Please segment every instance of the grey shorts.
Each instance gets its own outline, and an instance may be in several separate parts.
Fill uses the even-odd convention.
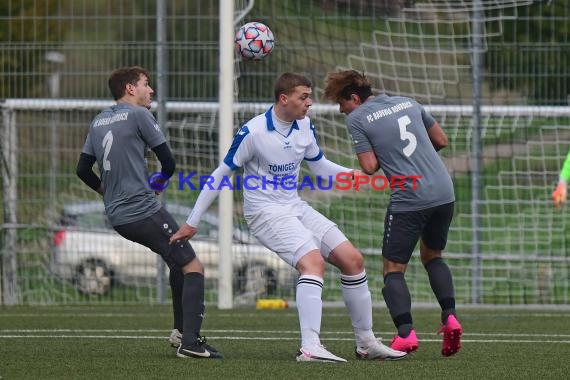
[[[187,240],[170,245],[169,242],[170,237],[177,231],[179,227],[175,220],[166,210],[163,205],[158,212],[149,217],[142,220],[114,227],[119,234],[127,239],[145,246],[161,256],[170,269],[179,269],[193,260],[196,256],[195,251]]]
[[[446,245],[449,228],[453,217],[454,207],[454,202],[441,205],[422,210],[403,212],[392,212],[389,208],[385,216],[382,255],[389,260],[398,263],[407,264],[409,261],[420,236],[427,247],[436,250],[443,250]]]

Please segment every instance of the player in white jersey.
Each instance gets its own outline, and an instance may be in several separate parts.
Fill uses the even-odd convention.
[[[352,171],[325,158],[317,143],[314,126],[306,115],[311,105],[312,84],[306,77],[291,73],[283,73],[275,82],[275,103],[268,111],[250,120],[236,133],[231,147],[224,160],[212,174],[214,180],[212,188],[204,187],[186,223],[171,237],[171,243],[193,237],[196,233],[201,216],[219,194],[219,185],[241,166],[244,172],[244,215],[250,230],[258,240],[299,271],[300,276],[296,287],[296,297],[301,333],[301,347],[296,357],[296,361],[342,362],[347,361],[327,351],[319,341],[322,311],[322,293],[325,262],[329,262],[340,269],[343,296],[350,315],[355,334],[357,359],[398,359],[406,356],[404,352],[393,350],[379,342],[372,331],[372,304],[362,256],[334,223],[316,211],[300,198],[294,185],[298,180],[301,161],[306,161],[314,174],[327,178]]]

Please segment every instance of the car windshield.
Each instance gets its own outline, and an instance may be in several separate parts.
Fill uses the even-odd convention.
[[[62,226],[70,226],[88,229],[113,229],[104,211],[103,205],[98,203],[96,204],[84,203],[86,204],[77,204],[66,208],[60,222]],[[217,216],[206,213],[202,219],[197,233],[194,238],[205,240],[214,240],[218,238]],[[176,205],[167,205],[167,207],[176,221],[179,225],[184,224],[191,209],[187,207]],[[238,241],[241,243],[250,244],[256,240],[248,234],[247,230],[236,228],[234,232],[234,241]]]
[[[87,212],[89,213],[71,214],[67,214],[62,217],[61,222],[62,226],[72,226],[90,228],[111,228],[108,220],[105,214],[96,212]]]

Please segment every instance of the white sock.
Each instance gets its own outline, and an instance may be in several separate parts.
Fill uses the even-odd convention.
[[[320,344],[320,332],[322,312],[322,297],[323,278],[313,275],[301,275],[298,281],[296,291],[296,302],[298,311],[301,333],[301,347],[311,347]]]
[[[341,284],[344,301],[349,313],[354,331],[357,346],[363,346],[372,340],[376,339],[372,330],[373,323],[372,320],[372,304],[371,295],[368,286],[366,274],[367,273],[363,272],[352,276],[341,274]]]

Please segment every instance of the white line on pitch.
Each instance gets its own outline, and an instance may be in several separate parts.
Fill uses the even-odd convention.
[[[0,329],[0,333],[20,333],[24,334],[29,333],[62,333],[66,332],[83,333],[89,332],[104,333],[134,333],[138,332],[145,333],[156,333],[167,334],[168,330],[154,329]],[[563,338],[570,338],[570,334],[518,333],[501,332],[499,333],[470,332],[462,334],[465,336],[504,337],[540,337]],[[242,330],[220,329],[209,329],[202,332],[207,333],[256,334],[260,333],[277,335],[282,334],[299,334],[298,330]],[[343,332],[342,331],[332,332],[322,331],[320,335],[351,335],[354,333],[349,331]],[[393,334],[393,332],[376,332],[376,334],[386,336]],[[430,335],[435,334],[435,332],[417,332],[418,335]]]
[[[32,338],[37,339],[47,338],[54,339],[131,339],[135,340],[140,339],[160,339],[166,341],[167,337],[147,336],[131,336],[127,335],[119,336],[91,335],[0,335],[0,339],[28,339]],[[530,340],[508,339],[501,340],[497,339],[466,339],[461,341],[464,343],[542,343],[555,343],[570,344],[570,340]],[[210,336],[209,339],[230,340],[257,340],[262,341],[285,340],[298,340],[298,337],[248,337]],[[326,338],[322,340],[335,341],[352,341],[354,338]],[[440,342],[440,339],[421,339],[425,342]]]

